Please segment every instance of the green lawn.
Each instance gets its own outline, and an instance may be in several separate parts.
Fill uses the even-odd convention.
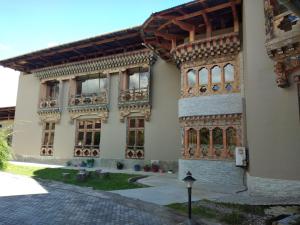
[[[120,173],[110,173],[110,177],[104,178],[98,178],[93,171],[90,178],[83,182],[76,181],[76,175],[78,172],[78,170],[71,169],[55,168],[50,168],[36,167],[16,165],[9,163],[5,171],[10,173],[24,175],[47,180],[51,180],[58,181],[70,184],[81,186],[91,187],[95,189],[109,191],[114,190],[127,189],[147,187],[140,184],[132,183],[128,183],[128,179],[132,177],[136,177],[137,175],[128,174]],[[63,179],[62,174],[63,172],[70,173],[69,178]]]
[[[247,222],[247,217],[246,219],[245,214],[250,214],[260,216],[264,216],[264,210],[267,206],[256,206],[237,204],[223,203],[219,203],[211,201],[205,200],[201,201],[209,205],[215,205],[216,209],[211,208],[206,206],[192,204],[192,214],[197,215],[203,218],[217,222],[221,222],[223,224],[235,225],[240,224]],[[187,203],[173,203],[175,204],[166,205],[170,208],[174,209],[179,212],[187,214]],[[217,210],[219,208],[225,208],[233,210],[227,213],[221,212]]]

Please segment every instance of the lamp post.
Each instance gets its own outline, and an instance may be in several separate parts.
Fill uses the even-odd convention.
[[[186,175],[188,175],[182,180],[186,183],[188,191],[188,214],[190,220],[191,218],[191,199],[192,187],[193,183],[197,180],[193,177],[192,178],[192,174],[189,170]]]

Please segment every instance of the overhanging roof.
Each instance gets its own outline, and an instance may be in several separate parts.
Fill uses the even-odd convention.
[[[240,5],[242,0],[197,0],[158,12],[152,14],[144,23],[141,30],[143,39],[146,45],[152,47],[163,58],[167,60],[171,58],[170,51],[172,47],[172,41],[178,45],[183,44],[188,36],[190,29],[194,31],[196,35],[206,35],[208,25],[212,31],[234,27],[234,21],[238,21],[241,17],[240,12],[241,12]]]
[[[14,119],[15,111],[15,107],[3,107],[1,108],[0,109],[0,121],[12,119]]]
[[[51,66],[94,58],[115,54],[133,51],[146,48],[142,44],[143,42],[140,33],[140,26],[135,27],[101,35],[90,38],[45,49],[33,52],[16,57],[0,61],[0,65],[24,72],[30,72],[33,70]]]

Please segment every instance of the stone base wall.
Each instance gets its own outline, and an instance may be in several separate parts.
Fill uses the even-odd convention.
[[[275,179],[256,177],[248,175],[247,178],[247,182],[248,188],[250,193],[257,195],[271,196],[282,197],[300,197],[300,180],[291,180]]]
[[[199,185],[201,189],[201,185],[207,185],[213,189],[217,191],[220,186],[222,190],[228,190],[229,193],[232,193],[236,191],[241,190],[245,188],[243,184],[243,173],[244,173],[243,169],[235,166],[235,162],[231,161],[202,160],[187,160],[179,159],[179,171],[178,176],[181,181],[186,175],[187,171],[191,172],[193,177],[197,179],[194,185]]]
[[[95,158],[95,162],[94,166],[96,167],[111,168],[116,168],[116,163],[121,161],[124,165],[124,169],[133,169],[134,165],[138,164],[142,167],[147,164],[156,163],[160,166],[159,167],[165,171],[171,170],[176,173],[178,172],[178,161],[173,161],[151,160],[145,160],[123,159],[113,159]],[[33,157],[29,156],[15,155],[13,160],[25,162],[42,163],[48,164],[65,165],[67,161],[71,161],[73,165],[75,164],[79,164],[83,161],[85,161],[91,157],[83,157],[77,158],[65,159],[50,157]]]

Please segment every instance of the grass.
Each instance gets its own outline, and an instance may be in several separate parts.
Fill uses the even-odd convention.
[[[244,223],[247,219],[245,215],[246,214],[253,214],[261,216],[265,215],[264,214],[264,209],[267,207],[263,206],[255,206],[238,204],[224,203],[219,203],[207,200],[202,200],[205,202],[209,205],[213,204],[219,207],[227,208],[232,209],[231,213],[221,213],[220,211],[200,205],[192,205],[192,214],[197,215],[203,218],[216,220],[230,225],[235,225]],[[182,213],[187,213],[187,204],[185,203],[176,203],[168,205],[167,204],[168,207],[176,210]]]
[[[120,173],[111,173],[110,177],[104,178],[98,178],[95,174],[95,172],[92,172],[91,177],[86,180],[87,181],[81,182],[76,180],[76,175],[78,172],[78,170],[71,169],[55,168],[34,167],[28,166],[14,165],[9,163],[5,171],[10,173],[29,176],[35,178],[41,178],[39,179],[58,181],[66,183],[80,186],[91,187],[98,190],[102,190],[109,191],[114,190],[129,189],[147,187],[144,185],[133,183],[129,183],[128,180],[130,178],[138,176],[136,175]],[[63,179],[62,173],[68,173],[71,175],[67,178]]]
[[[253,214],[261,216],[263,216],[265,215],[264,210],[270,206],[249,205],[245,204],[223,203],[218,202],[218,203],[208,200],[207,201],[206,199],[202,201],[212,204],[214,204],[225,207],[226,208],[230,208],[235,209],[238,211],[240,211],[246,213]]]

